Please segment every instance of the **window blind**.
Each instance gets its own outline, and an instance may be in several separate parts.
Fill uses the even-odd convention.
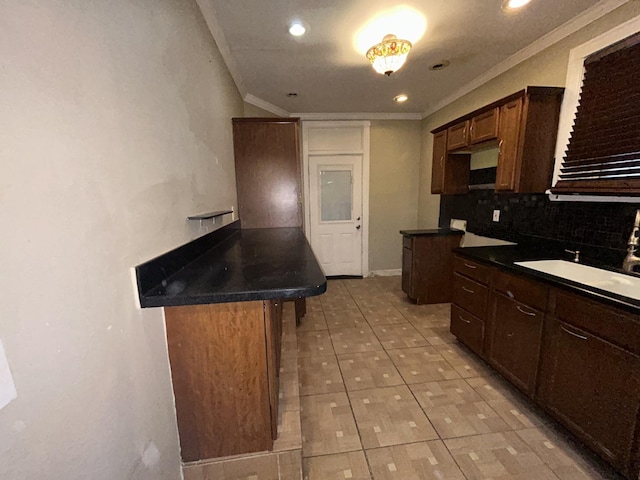
[[[567,150],[562,162],[559,180],[552,190],[556,192],[579,192],[640,194],[640,32],[585,58],[584,64],[585,72],[578,106]]]

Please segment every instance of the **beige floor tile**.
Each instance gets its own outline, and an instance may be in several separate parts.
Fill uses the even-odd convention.
[[[451,380],[448,381],[411,385],[411,389],[418,401],[441,438],[451,438],[513,430],[486,402],[484,402],[464,380]]]
[[[573,442],[568,441],[560,435],[545,427],[515,431],[518,435],[554,472],[562,480],[580,480],[623,479],[614,473],[611,469],[596,461],[593,454],[578,446]]]
[[[404,384],[404,381],[392,362],[384,351],[377,351],[375,352],[368,352],[338,355],[338,360],[342,374],[344,383],[348,390],[358,390],[399,385]]]
[[[414,325],[423,337],[428,341],[430,345],[436,346],[449,344],[457,342],[457,338],[449,331],[450,326],[436,327],[428,327],[430,328],[423,327],[414,323]]]
[[[466,378],[492,375],[492,369],[472,352],[463,347],[459,343],[435,346],[436,351],[451,364],[461,377]]]
[[[294,372],[281,372],[279,380],[279,404],[278,409],[285,411],[300,411],[300,401],[299,403],[300,396],[298,376],[298,371]]]
[[[315,331],[311,332],[299,332],[297,336],[297,342],[298,358],[313,356],[322,356],[334,354],[331,338],[328,331]]]
[[[359,309],[358,311],[347,310],[345,311],[327,311],[325,314],[326,322],[330,330],[336,330],[348,328],[356,328],[369,325]]]
[[[320,296],[313,296],[315,297],[310,297],[306,298],[306,307],[307,313],[312,312],[322,312],[322,305],[320,301]]]
[[[354,299],[356,303],[360,309],[367,308],[383,308],[389,306],[389,299],[378,296],[369,294],[363,294],[356,296],[354,294]]]
[[[361,308],[361,311],[368,323],[372,326],[407,323],[407,320],[402,316],[398,310],[392,307],[386,305],[381,307]]]
[[[449,328],[450,324],[450,314],[430,314],[426,315],[408,319],[408,321],[417,328],[427,329],[438,328]]]
[[[466,381],[489,405],[499,415],[515,430],[534,427],[543,425],[546,420],[542,412],[531,404],[520,394],[497,375],[490,376],[467,378]]]
[[[327,330],[328,328],[325,317],[324,313],[321,311],[307,312],[301,320],[300,324],[297,328],[297,331],[300,332],[322,330]]]
[[[303,454],[304,457],[346,452],[362,449],[355,422],[347,395],[343,393],[330,394],[301,397],[301,410]]]
[[[301,450],[294,450],[278,454],[278,461],[280,480],[302,480],[302,461]]]
[[[445,446],[440,440],[424,442],[367,450],[366,452],[374,479],[379,480],[466,480]]]
[[[182,467],[186,480],[279,480],[278,463],[278,454],[262,455],[231,459],[213,463],[188,466]]]
[[[321,297],[321,304],[324,312],[339,310],[353,310],[358,311],[358,307],[352,297],[348,294],[338,294],[331,296],[325,295]]]
[[[378,339],[386,350],[401,348],[409,348],[429,345],[428,343],[412,325],[405,323],[407,324],[387,325],[374,326],[372,328]]]
[[[466,477],[470,480],[490,479],[495,480],[558,480],[553,472],[527,445],[515,432],[504,432],[445,440],[444,442]]]
[[[278,423],[277,428],[278,436],[276,440],[274,441],[273,450],[275,452],[298,449],[302,449],[301,436],[302,438],[301,430],[300,411],[284,411],[278,408]]]
[[[331,330],[331,338],[336,354],[341,354],[362,352],[369,351],[381,351],[383,348],[376,336],[368,325],[355,328],[335,330]]]
[[[354,452],[316,457],[305,458],[303,462],[304,480],[371,480],[368,466],[363,451]]]
[[[435,439],[438,436],[407,386],[406,385],[348,392],[362,442],[364,448],[374,448]]]
[[[328,356],[324,356],[304,357],[299,359],[299,368],[298,375],[299,381],[300,395],[314,395],[327,393],[344,392],[345,390],[340,369],[335,354]]]
[[[402,376],[407,384],[423,383],[461,378],[455,370],[433,347],[416,347],[418,348],[390,350],[387,353]]]

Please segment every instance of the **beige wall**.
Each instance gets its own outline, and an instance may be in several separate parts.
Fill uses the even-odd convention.
[[[243,115],[245,117],[252,117],[273,118],[279,118],[279,116],[249,103],[243,101],[243,110],[244,108]]]
[[[197,233],[186,221],[186,215],[236,205],[230,117],[243,115],[243,104],[194,0],[84,2],[80,0],[37,2],[7,0],[0,3],[1,106],[0,111],[0,220],[3,229],[0,238],[0,331],[19,396],[0,411],[0,478],[9,480],[54,479],[180,479],[178,439],[161,309],[137,309],[130,268],[184,242]]]
[[[529,85],[552,86],[565,86],[569,53],[571,49],[640,14],[640,2],[633,1],[626,4],[520,64],[424,119],[422,123],[422,158],[420,166],[419,225],[425,228],[437,225],[439,212],[439,195],[430,194],[432,151],[433,147],[431,130],[458,117],[517,91]]]
[[[399,229],[415,229],[417,225],[418,201],[418,180],[420,156],[420,139],[421,129],[419,121],[372,121],[370,131],[370,216],[369,239],[369,266],[371,271],[395,269],[401,269],[402,244]]]

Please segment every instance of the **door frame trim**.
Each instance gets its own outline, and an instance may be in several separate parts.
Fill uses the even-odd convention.
[[[311,229],[310,220],[310,187],[309,156],[328,156],[352,154],[362,154],[362,160],[362,276],[367,278],[370,274],[369,267],[369,193],[370,171],[370,121],[302,121],[302,145],[303,175],[304,219],[304,229],[307,240],[311,243],[310,233]],[[318,128],[357,127],[362,128],[362,148],[354,150],[331,150],[313,151],[309,149],[308,132],[309,127]]]

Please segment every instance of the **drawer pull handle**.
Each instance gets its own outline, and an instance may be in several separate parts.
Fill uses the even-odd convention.
[[[468,288],[463,286],[462,288],[465,292],[473,294],[476,293],[473,290],[469,289]]]
[[[512,337],[514,336],[514,332],[509,332],[508,334],[507,332],[507,337],[511,338]]]
[[[471,324],[471,321],[467,320],[460,316],[459,315],[459,319],[465,323],[470,324]]]
[[[563,330],[567,333],[573,336],[583,340],[588,340],[588,338],[586,336],[580,335],[571,331],[567,329],[562,325],[561,326],[562,330]]]
[[[476,269],[477,267],[473,265],[470,265],[464,262],[463,262],[466,267],[472,269]]]
[[[536,316],[536,313],[532,312],[528,312],[520,307],[521,306],[517,305],[516,308],[522,313],[529,316]]]

